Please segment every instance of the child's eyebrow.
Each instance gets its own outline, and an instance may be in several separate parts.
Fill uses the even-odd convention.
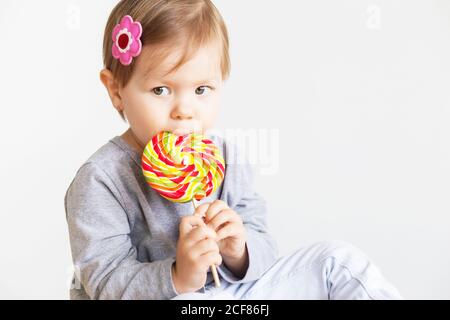
[[[160,66],[156,68],[148,67],[143,76],[144,81],[147,83],[151,81],[156,82],[163,82],[172,86],[176,84],[170,80],[169,74],[172,69]],[[219,77],[215,74],[207,74],[203,79],[199,80],[194,80],[192,84],[197,85],[208,83],[218,85],[218,81]]]
[[[199,81],[195,83],[197,85],[207,83],[211,83],[215,84],[217,83],[216,79],[212,78],[207,78],[209,79],[206,79]]]
[[[160,79],[157,77],[153,77],[149,75],[149,76],[146,77],[146,81],[148,81],[152,80],[156,82],[159,82],[167,84],[172,86],[177,83],[172,81],[169,79],[162,77]],[[204,78],[206,79],[193,81],[194,86],[195,85],[199,85],[207,83],[216,84],[217,86],[217,82],[216,78]]]

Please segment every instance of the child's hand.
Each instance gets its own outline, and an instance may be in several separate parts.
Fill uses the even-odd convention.
[[[227,267],[237,276],[242,276],[246,272],[248,265],[248,256],[246,248],[246,231],[241,217],[234,210],[230,209],[226,203],[220,200],[217,200],[209,205],[205,215],[205,221],[208,227],[212,228],[217,234],[216,242],[218,240],[220,252]]]
[[[211,265],[220,265],[222,260],[216,240],[216,232],[206,226],[202,218],[203,213],[198,213],[198,211],[204,210],[208,207],[200,207],[196,209],[196,214],[192,216],[186,216],[181,219],[180,228],[180,234],[177,246],[176,255],[176,262],[172,268],[172,276],[175,287],[178,293],[194,292],[201,288],[205,285],[208,270]]]

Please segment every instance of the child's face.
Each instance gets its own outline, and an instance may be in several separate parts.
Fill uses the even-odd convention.
[[[145,145],[153,136],[162,131],[167,131],[179,134],[185,134],[193,132],[202,132],[212,127],[218,113],[222,83],[219,50],[213,46],[201,48],[191,59],[174,72],[164,76],[175,64],[181,52],[175,52],[150,71],[149,67],[151,60],[149,48],[144,47],[140,58],[136,62],[135,70],[127,86],[119,90],[121,105],[133,132],[141,145]]]

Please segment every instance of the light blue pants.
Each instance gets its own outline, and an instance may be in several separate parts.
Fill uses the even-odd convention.
[[[175,300],[190,299],[268,299],[331,299],[335,300],[354,299],[403,299],[397,289],[384,278],[380,271],[369,259],[364,253],[352,245],[341,241],[324,241],[297,250],[294,254],[281,258],[257,280],[248,283],[238,284],[232,284],[222,279],[220,288],[215,288],[213,283],[208,285],[200,292],[182,294],[174,298]]]

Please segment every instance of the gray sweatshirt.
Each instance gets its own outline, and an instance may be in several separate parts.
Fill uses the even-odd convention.
[[[187,215],[193,215],[193,203],[184,204],[169,202],[147,185],[141,170],[141,155],[127,144],[121,136],[116,136],[92,155],[78,170],[65,195],[65,205],[72,255],[75,271],[70,295],[71,299],[170,299],[178,295],[172,281],[171,267],[175,260],[180,218]],[[226,164],[225,180],[217,191],[200,202],[211,202],[219,198],[224,201],[242,217],[247,233],[247,245],[249,256],[249,267],[244,277],[239,279],[228,270],[224,264],[218,267],[220,280],[232,283],[242,283],[256,280],[275,262],[278,254],[276,243],[268,233],[266,222],[266,207],[264,201],[253,189],[252,169],[248,163],[236,161],[236,149],[218,137],[211,138],[222,151]],[[209,271],[206,284],[214,281]]]

